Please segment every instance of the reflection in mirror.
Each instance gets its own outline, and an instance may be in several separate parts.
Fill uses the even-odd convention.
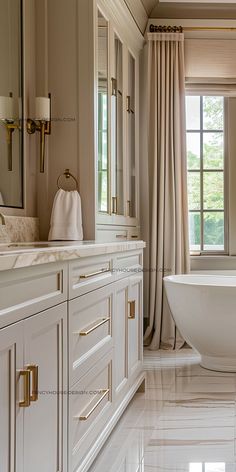
[[[97,79],[98,81],[98,183],[97,181],[98,189],[98,211],[107,213],[109,210],[109,171],[108,148],[108,23],[99,10],[98,11],[98,67],[98,75]]]
[[[23,204],[23,187],[22,183],[23,167],[23,135],[22,128],[23,118],[22,114],[23,92],[22,67],[22,0],[0,0],[0,62],[1,66],[0,77],[0,206],[22,208]]]

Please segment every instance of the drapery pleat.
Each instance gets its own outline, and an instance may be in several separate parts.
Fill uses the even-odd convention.
[[[179,274],[189,272],[188,208],[187,203],[187,176],[186,153],[185,118],[185,87],[183,33],[149,33],[148,38],[148,149],[149,173],[150,218],[149,281],[149,325],[145,334],[145,344],[154,350],[161,348],[170,349],[179,348],[183,345],[184,341],[174,323],[164,291],[163,280],[164,275]]]

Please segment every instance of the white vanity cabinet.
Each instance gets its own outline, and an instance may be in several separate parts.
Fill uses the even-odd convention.
[[[0,471],[8,472],[86,472],[134,394],[145,379],[142,367],[142,242],[139,249],[125,250],[126,242],[123,251],[101,254],[101,249],[95,257],[87,256],[68,261],[62,261],[0,272]],[[14,291],[12,299],[10,292]]]
[[[19,408],[19,392],[20,372],[23,367],[23,323],[18,323],[14,325],[0,330],[0,471],[15,472],[17,463],[17,472],[23,472],[23,408]]]
[[[62,471],[66,470],[66,429],[62,426],[66,420],[66,397],[62,392],[66,387],[66,324],[67,308],[65,303],[0,330],[0,377],[1,381],[0,394],[0,470],[8,472],[41,472]]]
[[[143,282],[142,275],[131,275],[131,276],[121,280],[116,284],[115,301],[114,332],[114,340],[115,348],[114,352],[115,360],[114,385],[115,400],[119,400],[130,387],[136,375],[142,368],[142,336],[143,330],[142,321],[142,284]]]
[[[62,304],[24,321],[24,369],[31,369],[31,397],[30,406],[24,409],[24,472],[53,472],[61,472],[66,470],[66,446],[67,434],[65,426],[67,419],[67,397],[66,393],[67,387],[67,304]],[[40,458],[36,460],[40,452]]]

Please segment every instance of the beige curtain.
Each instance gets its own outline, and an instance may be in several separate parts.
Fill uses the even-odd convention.
[[[180,348],[184,342],[174,323],[165,295],[163,285],[163,275],[187,273],[189,269],[188,216],[187,201],[187,178],[186,155],[185,118],[185,89],[183,33],[148,33],[148,147],[149,169],[150,219],[149,277],[149,325],[145,334],[145,344],[154,350],[161,348],[168,349]]]

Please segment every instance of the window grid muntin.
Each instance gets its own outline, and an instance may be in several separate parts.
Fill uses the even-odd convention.
[[[209,129],[205,130],[203,127],[203,99],[205,95],[195,94],[200,97],[200,129],[186,129],[186,134],[192,133],[196,133],[200,134],[200,167],[197,169],[187,169],[189,173],[200,173],[200,210],[189,210],[189,213],[196,214],[200,213],[200,252],[212,254],[217,253],[226,253],[226,235],[227,231],[226,224],[226,187],[225,183],[226,165],[225,157],[226,155],[225,130],[225,97],[223,103],[223,130],[218,129],[216,130]],[[220,250],[216,250],[204,249],[204,214],[212,212],[224,213],[224,249]],[[222,172],[224,173],[223,186],[224,184],[223,195],[223,201],[224,205],[223,209],[204,209],[204,194],[203,187],[204,173],[207,172],[216,172],[214,173]],[[204,169],[203,148],[203,138],[205,133],[219,133],[223,134],[223,168],[214,168],[216,169],[208,168]]]

